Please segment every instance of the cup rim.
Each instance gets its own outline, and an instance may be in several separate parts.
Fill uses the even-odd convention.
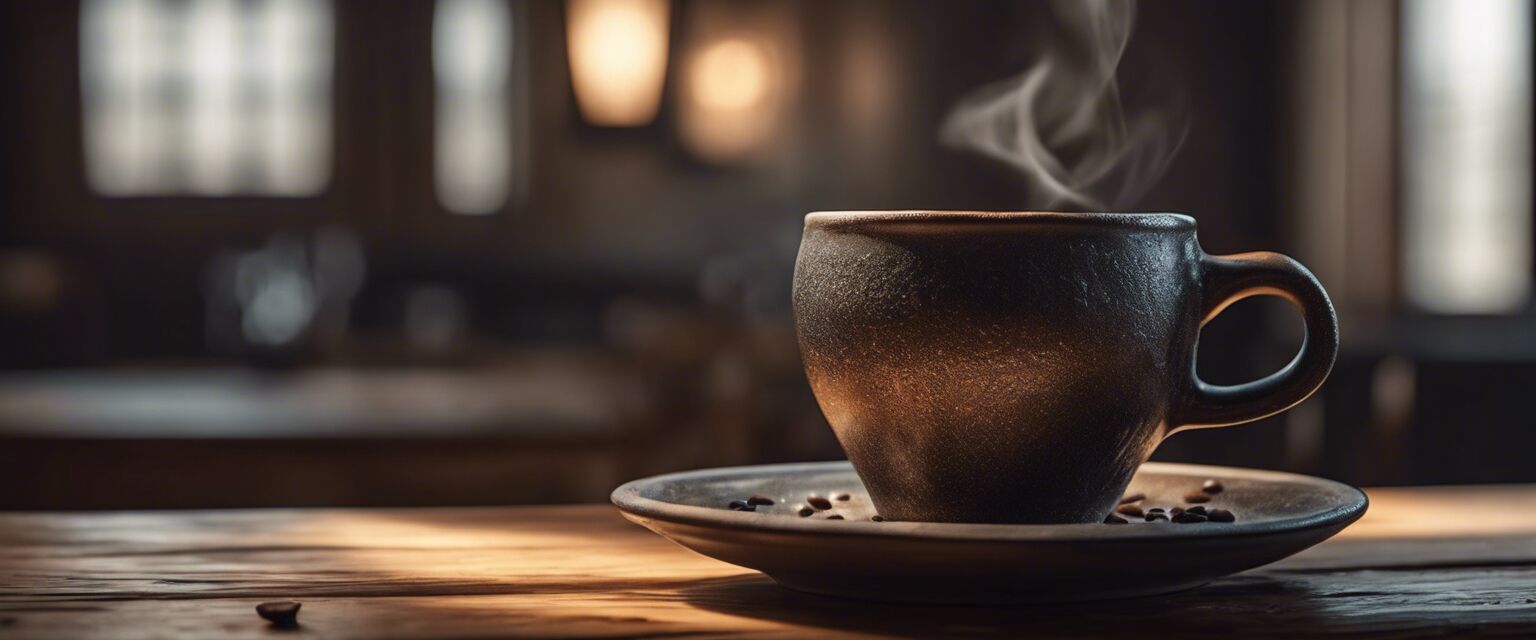
[[[1167,212],[1129,212],[1123,213],[1093,212],[1032,211],[936,210],[868,210],[814,211],[805,216],[805,227],[865,226],[870,225],[916,225],[985,224],[989,225],[1008,224],[1062,224],[1117,227],[1154,230],[1171,230],[1194,229],[1196,225],[1195,219],[1185,214]]]

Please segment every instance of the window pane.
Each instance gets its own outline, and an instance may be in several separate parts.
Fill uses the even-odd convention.
[[[1405,266],[1406,294],[1414,304],[1427,310],[1448,313],[1495,313],[1517,311],[1525,305],[1531,290],[1531,30],[1531,4],[1526,0],[1410,0],[1403,5],[1404,160]]]
[[[329,181],[331,166],[331,95],[333,50],[333,29],[330,3],[313,0],[266,0],[252,25],[257,34],[254,55],[257,93],[265,97],[265,108],[260,111],[261,123],[255,130],[265,132],[256,141],[260,158],[262,188],[271,193],[294,195],[319,193]]]
[[[450,211],[466,214],[486,214],[501,210],[507,201],[512,167],[509,107],[509,78],[511,51],[511,14],[504,0],[439,0],[436,4],[433,41],[436,96],[435,179],[438,200]]]
[[[217,195],[241,194],[295,196],[316,194],[328,184],[331,160],[330,96],[333,50],[331,4],[326,0],[86,0],[82,6],[81,73],[88,182],[99,193],[122,196],[176,194]]]
[[[98,192],[115,195],[161,191],[169,186],[167,171],[171,123],[168,92],[162,86],[172,73],[173,59],[170,40],[173,17],[165,5],[154,0],[93,0],[82,6],[82,93],[84,101],[86,156],[89,181]]]

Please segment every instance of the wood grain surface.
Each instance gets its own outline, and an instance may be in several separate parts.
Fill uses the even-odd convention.
[[[1445,635],[1536,636],[1536,485],[1522,486],[1371,490],[1372,508],[1364,519],[1335,539],[1286,561],[1217,581],[1202,589],[1170,596],[1086,604],[996,608],[893,606],[807,596],[781,589],[759,574],[693,554],[621,519],[609,505],[464,509],[236,511],[0,514],[0,638],[268,638],[731,637],[1040,635],[1087,636],[1139,631],[1155,637],[1437,637]],[[280,599],[303,601],[297,630],[274,629],[253,612],[259,602]]]

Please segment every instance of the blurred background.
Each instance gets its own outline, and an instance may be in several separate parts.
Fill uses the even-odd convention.
[[[1532,5],[1524,0],[1168,1],[1112,8],[1126,22],[1085,23],[1049,2],[853,0],[12,0],[0,6],[0,160],[0,509],[466,504],[595,501],[630,477],[694,467],[842,457],[804,381],[787,303],[803,213],[817,209],[1093,207],[1043,191],[1024,166],[940,135],[969,95],[1060,58],[1048,79],[1118,78],[1118,86],[1044,97],[1057,118],[1124,109],[1127,131],[1158,141],[1144,185],[1096,197],[1118,210],[1189,212],[1209,253],[1270,249],[1295,255],[1320,275],[1340,310],[1344,351],[1325,389],[1293,411],[1251,426],[1180,434],[1161,446],[1157,459],[1290,469],[1365,484],[1536,481],[1536,417],[1522,404],[1536,388],[1536,313],[1533,309]],[[1284,301],[1248,299],[1204,331],[1198,365],[1207,381],[1235,384],[1284,365],[1300,341],[1300,318]],[[1105,148],[1066,149],[1069,164]],[[993,127],[1007,135],[1024,125],[1005,118]]]

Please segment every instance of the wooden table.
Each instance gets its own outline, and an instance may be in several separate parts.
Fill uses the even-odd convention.
[[[1131,631],[1200,637],[1417,636],[1479,633],[1529,638],[1536,634],[1536,485],[1520,486],[1373,490],[1370,514],[1339,537],[1291,559],[1173,596],[1087,604],[1000,608],[894,606],[827,599],[784,591],[759,574],[692,554],[623,520],[607,505],[473,509],[112,512],[0,515],[0,638],[447,637],[812,636],[1027,634],[1094,635]],[[272,629],[253,612],[257,602],[291,598],[304,602],[299,630]]]

